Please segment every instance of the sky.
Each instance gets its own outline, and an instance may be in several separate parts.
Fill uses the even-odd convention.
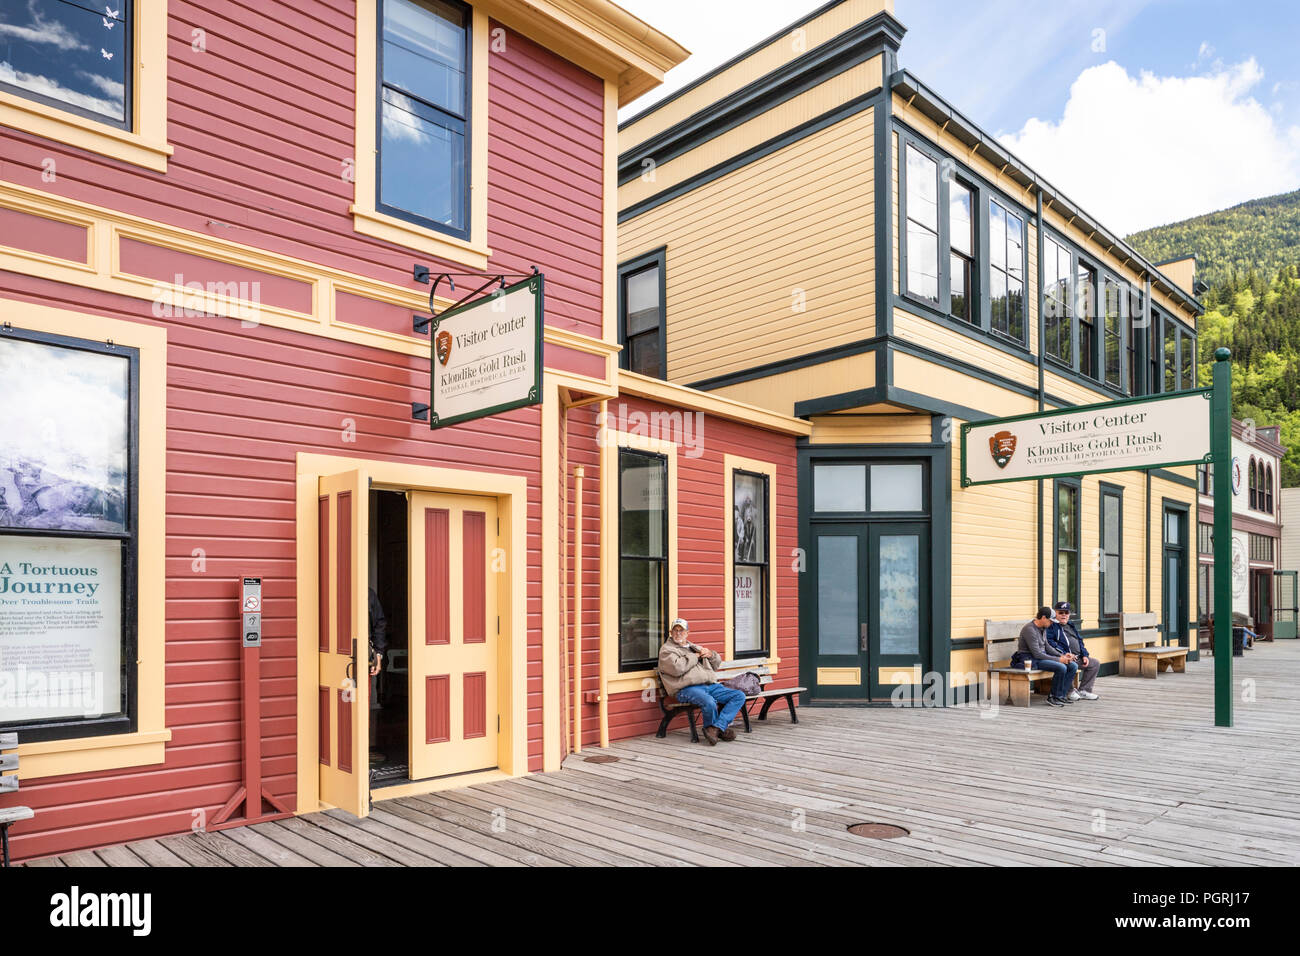
[[[1125,234],[1300,187],[1300,2],[1275,0],[896,0],[895,15],[907,29],[899,53],[899,63],[1116,233]],[[621,111],[623,120],[820,6],[822,0],[621,0],[621,5],[685,46],[693,56],[669,74],[667,84]]]

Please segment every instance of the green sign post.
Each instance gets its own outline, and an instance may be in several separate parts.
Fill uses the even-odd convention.
[[[1215,726],[1229,727],[1233,726],[1232,671],[1233,661],[1231,563],[1232,522],[1231,465],[1231,352],[1226,348],[1218,348],[1214,355],[1211,409],[1211,448],[1215,475],[1214,488],[1214,629],[1213,642],[1215,689]]]

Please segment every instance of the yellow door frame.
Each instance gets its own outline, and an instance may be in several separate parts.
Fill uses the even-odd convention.
[[[498,606],[502,619],[497,687],[501,729],[498,741],[498,770],[382,788],[374,797],[386,799],[527,774],[527,542],[526,538],[527,484],[525,477],[368,459],[299,452],[296,461],[297,753],[297,814],[323,809],[319,793],[318,602],[317,564],[318,554],[317,506],[319,477],[363,468],[378,489],[401,491],[422,491],[495,498],[502,525],[501,541],[507,552],[507,569],[498,584]]]

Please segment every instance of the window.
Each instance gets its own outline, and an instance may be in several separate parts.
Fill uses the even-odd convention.
[[[1025,326],[1024,266],[1024,221],[993,200],[990,204],[990,280],[991,329],[1019,342],[1024,340]]]
[[[906,292],[937,302],[939,298],[938,232],[938,168],[936,162],[911,144],[906,145],[906,231],[907,235],[906,256]]]
[[[1202,554],[1213,554],[1213,549],[1214,531],[1212,523],[1206,522],[1198,522],[1198,552]]]
[[[1192,336],[1180,330],[1179,341],[1180,345],[1180,361],[1179,380],[1181,389],[1190,389],[1194,387],[1195,375],[1195,366],[1193,356],[1194,345]]]
[[[1266,506],[1265,510],[1270,514],[1274,514],[1273,495],[1273,470],[1271,464],[1266,466],[1266,470],[1264,486],[1266,498]]]
[[[1274,558],[1274,540],[1271,536],[1249,533],[1248,546],[1249,561],[1273,563]]]
[[[1080,487],[1077,482],[1058,479],[1055,484],[1055,540],[1056,562],[1054,589],[1056,601],[1069,601],[1077,611],[1079,604],[1079,528],[1080,518],[1079,507]]]
[[[1117,389],[1122,389],[1123,325],[1121,289],[1118,282],[1108,277],[1104,284],[1103,353],[1103,361],[1104,383]]]
[[[106,7],[66,0],[13,0],[2,5],[0,32],[0,124],[162,173],[173,150],[167,141],[167,11],[165,2],[122,1]]]
[[[1163,322],[1159,314],[1152,308],[1149,315],[1148,360],[1148,373],[1149,377],[1148,386],[1151,394],[1159,394],[1162,390],[1161,357],[1163,352],[1162,337]]]
[[[1096,297],[1097,279],[1095,270],[1081,262],[1077,262],[1075,274],[1075,307],[1078,318],[1079,372],[1090,378],[1097,378],[1097,330]]]
[[[1164,354],[1165,370],[1164,374],[1165,384],[1164,388],[1166,392],[1176,391],[1178,387],[1178,352],[1177,348],[1178,338],[1178,331],[1171,321],[1165,320]]]
[[[1115,486],[1101,485],[1102,512],[1101,516],[1100,561],[1101,618],[1114,618],[1120,614],[1122,601],[1122,514],[1123,506],[1122,489]]]
[[[619,338],[624,350],[620,354],[620,365],[628,370],[656,378],[666,378],[665,336],[666,332],[664,299],[665,291],[664,255],[661,251],[641,257],[620,268],[619,301]]]
[[[976,313],[972,287],[974,243],[973,198],[971,189],[953,180],[949,185],[950,274],[949,279],[949,312],[953,317],[977,324],[979,319]]]
[[[1252,455],[1249,462],[1248,474],[1249,494],[1249,507],[1254,510],[1257,510],[1258,502],[1257,495],[1258,481],[1257,483],[1256,461]]]
[[[123,0],[112,9],[100,10],[65,0],[28,0],[27,4],[7,3],[0,32],[0,88],[44,104],[126,130],[132,129],[133,28],[132,0]]]
[[[734,469],[732,473],[733,489],[733,579],[732,583],[734,651],[735,656],[767,656],[770,623],[767,616],[769,580],[768,519],[769,484],[767,476]]]
[[[129,733],[137,727],[137,619],[136,610],[139,354],[137,349],[54,335],[9,329],[0,338],[0,379],[6,382],[6,397],[18,407],[42,409],[39,416],[11,416],[6,423],[6,468],[0,475],[0,593],[9,600],[0,603],[0,686],[11,689],[0,713],[0,730],[17,731],[26,742]]]
[[[1044,237],[1045,315],[1046,353],[1069,365],[1073,365],[1072,343],[1071,268],[1069,251],[1050,237]]]
[[[1198,492],[1204,495],[1212,495],[1214,490],[1213,471],[1213,466],[1209,464],[1197,465],[1197,470]]]
[[[442,0],[382,0],[379,66],[378,207],[382,211],[461,238],[469,236],[469,12],[467,6]]]
[[[1128,393],[1135,396],[1144,394],[1148,391],[1142,377],[1143,368],[1139,361],[1138,346],[1144,318],[1142,293],[1130,286],[1128,301],[1128,306],[1126,350],[1128,377]]]
[[[1213,563],[1200,563],[1198,567],[1198,622],[1203,625],[1208,626],[1210,619],[1213,615],[1214,599]]]
[[[668,599],[668,461],[665,455],[624,448],[619,448],[619,601],[620,613],[619,644],[619,667],[621,671],[653,667],[667,631]]]

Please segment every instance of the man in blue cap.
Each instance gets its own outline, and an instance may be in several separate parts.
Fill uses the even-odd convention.
[[[1053,648],[1068,657],[1078,670],[1080,685],[1078,691],[1074,690],[1071,682],[1069,692],[1064,698],[1068,703],[1080,700],[1097,700],[1099,696],[1093,689],[1101,663],[1090,655],[1078,630],[1070,619],[1072,608],[1068,602],[1062,601],[1055,604],[1056,619],[1048,628],[1046,639]]]

